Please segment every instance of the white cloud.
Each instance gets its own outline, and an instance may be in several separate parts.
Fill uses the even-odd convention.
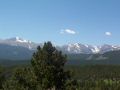
[[[66,33],[69,34],[73,34],[73,35],[77,33],[73,30],[69,29],[64,29],[66,30],[61,30],[60,33],[62,34]]]
[[[113,34],[110,32],[105,32],[105,35],[110,36]]]

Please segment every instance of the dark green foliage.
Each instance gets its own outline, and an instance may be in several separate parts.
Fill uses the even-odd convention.
[[[37,90],[33,88],[37,87],[36,86],[36,82],[37,84],[36,79],[36,78],[33,72],[30,68],[19,68],[17,69],[16,69],[12,77],[8,80],[7,80],[3,86],[5,90]]]
[[[42,48],[40,47],[37,48],[37,52],[34,53],[31,61],[31,65],[27,66],[24,66],[24,65],[18,68],[14,67],[8,68],[3,71],[4,70],[0,68],[0,90],[120,90],[120,66],[108,65],[90,65],[82,66],[84,65],[78,66],[68,66],[64,67],[66,62],[67,56],[62,54],[62,52],[57,50],[52,45],[50,42],[46,42]],[[112,55],[109,53],[105,53],[110,55]],[[68,71],[71,70],[72,72]],[[15,70],[15,71],[13,70],[14,68]],[[73,76],[72,78],[70,77]]]
[[[120,66],[116,66],[108,65],[110,66],[104,65],[93,65],[95,66],[90,65],[88,66],[65,66],[66,70],[72,70],[72,73],[73,79],[69,79],[65,84],[65,88],[64,90],[96,90],[120,90]],[[21,68],[21,67],[15,70],[15,71],[12,75],[12,77],[6,77],[7,81],[4,83],[4,82],[1,83],[1,87],[3,83],[5,84],[3,86],[4,89],[3,90],[44,90],[41,86],[39,80],[37,80],[37,78],[31,67],[31,66],[29,67]],[[71,72],[67,72],[65,73],[70,73],[71,75]],[[13,67],[12,69],[14,69]],[[12,73],[12,70],[11,71]]]
[[[120,66],[115,65],[117,66],[108,65],[110,66],[104,65],[93,65],[95,66],[90,65],[88,66],[68,66],[65,68],[72,70],[74,75],[74,79],[77,79],[78,86],[77,87],[78,90],[120,90]]]
[[[4,70],[1,66],[0,69],[0,89],[2,89],[2,86],[5,81],[5,73],[3,72]]]
[[[68,78],[69,80],[70,78],[70,76],[68,72],[64,71],[64,66],[66,62],[66,55],[63,55],[61,51],[56,50],[56,48],[52,46],[53,45],[49,42],[48,42],[44,44],[43,48],[39,47],[38,46],[38,51],[35,53],[33,55],[32,62],[31,60],[32,66],[34,71],[36,76],[37,76],[37,80],[39,81],[40,85],[43,89],[50,89],[55,88],[55,90],[61,89],[65,89],[65,84]]]
[[[4,90],[53,90],[51,89],[58,90],[66,90],[66,86],[67,88],[69,85],[69,90],[71,87],[71,90],[74,88],[75,90],[75,85],[76,85],[73,80],[72,82],[71,79],[70,72],[64,70],[64,66],[66,62],[67,56],[62,54],[62,52],[57,50],[56,49],[56,48],[52,46],[51,42],[46,42],[42,48],[40,46],[37,48],[37,52],[34,53],[31,61],[31,65],[30,67],[26,67],[15,70],[12,77],[8,80],[5,82],[3,86]],[[68,82],[69,80],[69,84],[67,84]]]
[[[66,90],[76,90],[78,88],[78,84],[77,80],[68,80],[66,84]]]

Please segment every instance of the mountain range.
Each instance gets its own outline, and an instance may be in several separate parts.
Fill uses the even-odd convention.
[[[35,53],[37,46],[41,46],[42,48],[43,44],[44,43],[35,43],[29,40],[27,40],[17,37],[12,37],[14,38],[4,39],[0,39],[0,59],[4,59],[17,60],[21,60],[21,59],[23,60],[30,59],[34,51]],[[87,55],[86,60],[90,60],[94,58],[92,57],[95,57],[95,55],[100,56],[96,58],[97,60],[102,59],[107,59],[107,57],[105,57],[102,55],[108,52],[115,51],[119,51],[120,49],[120,45],[111,45],[105,44],[100,46],[90,45],[86,45],[78,43],[73,43],[75,44],[68,44],[60,46],[54,46],[59,50],[60,50],[64,53],[69,55],[73,54],[74,55]]]

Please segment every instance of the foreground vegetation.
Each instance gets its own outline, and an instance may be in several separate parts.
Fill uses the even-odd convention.
[[[66,60],[67,60],[66,55],[63,55],[62,52],[56,50],[56,48],[52,46],[53,45],[49,42],[44,44],[43,48],[39,47],[38,46],[37,52],[33,54],[33,57],[30,64],[28,65],[19,66],[0,68],[0,90],[120,90],[120,66],[118,65],[85,65],[71,66],[69,65],[65,66]]]
[[[72,78],[75,80],[77,80],[77,84],[76,89],[70,89],[70,88],[66,90],[120,90],[120,66],[116,65],[112,66],[114,65],[86,65],[84,66],[66,66],[65,68],[66,70],[70,70],[72,75]],[[30,87],[31,85],[35,86],[34,85],[31,81],[33,80],[30,80],[32,75],[29,71],[29,66],[20,66],[22,67],[18,66],[20,67],[13,67],[7,68],[9,67],[2,69],[4,68],[0,68],[1,73],[0,76],[0,86],[1,90],[11,90],[13,89],[7,89],[9,85],[10,86],[14,88],[13,90],[27,90],[28,89],[23,89],[23,86],[20,85],[20,82],[18,78],[23,78],[24,76],[24,79],[28,81],[27,84],[29,81]],[[24,83],[22,82],[21,82],[22,84]],[[24,69],[26,68],[27,70]],[[19,89],[18,87],[19,85]],[[33,90],[35,90],[34,88]]]
[[[31,58],[31,63],[30,65],[25,67],[19,68],[16,69],[15,72],[5,72],[0,75],[2,75],[1,79],[6,78],[3,82],[3,80],[1,80],[2,84],[1,85],[1,89],[6,90],[70,90],[68,89],[75,90],[76,88],[77,82],[71,78],[71,76],[70,71],[64,69],[65,64],[67,60],[67,56],[62,54],[62,52],[57,50],[56,48],[52,46],[51,42],[44,43],[44,46],[41,48],[42,47],[38,46],[37,50],[33,55],[32,60]]]
[[[120,90],[120,66],[118,65],[87,65],[83,66],[68,66],[66,67],[67,71],[68,69],[72,71],[74,79],[76,79],[78,84],[77,89],[80,90]]]

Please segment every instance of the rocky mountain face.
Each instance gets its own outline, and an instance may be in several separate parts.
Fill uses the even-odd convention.
[[[24,40],[24,39],[17,37],[15,37],[13,38],[2,40],[0,40],[0,59],[4,59],[15,60],[25,60],[30,59],[33,53],[36,49],[36,47],[39,45],[35,43],[28,40]]]
[[[33,49],[37,49],[35,48],[39,45],[31,41],[22,39],[22,38],[17,37],[13,37],[13,38],[2,40],[0,40],[0,44],[4,44],[12,46],[18,46],[27,48],[31,50]]]
[[[59,48],[63,51],[63,52],[77,54],[97,54],[97,53],[101,54],[111,51],[115,51],[120,50],[120,45],[114,45],[116,46],[111,45],[107,45],[107,44],[100,46],[84,45],[85,44],[74,43],[76,44],[71,44],[65,45]]]
[[[16,37],[12,38],[3,40],[0,40],[0,59],[12,59],[16,60],[20,59],[24,60],[25,59],[30,59],[33,53],[40,44],[41,48],[43,45],[42,43],[35,43],[31,41],[23,39],[18,37]],[[78,43],[73,43],[75,44],[69,44],[61,46],[56,46],[57,49],[62,51],[63,53],[70,54],[89,54],[86,56],[90,55],[90,56],[86,58],[89,60],[94,57],[91,55],[98,54],[103,54],[107,52],[114,51],[119,51],[120,49],[120,45],[107,45],[107,44],[100,46],[86,45]],[[106,59],[106,57],[101,56],[96,59]]]

